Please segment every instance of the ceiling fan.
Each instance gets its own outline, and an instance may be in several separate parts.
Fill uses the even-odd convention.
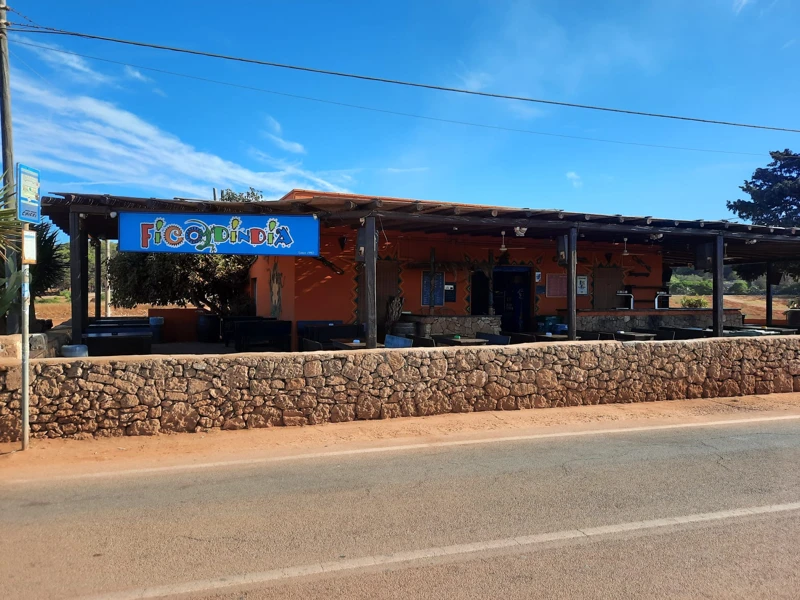
[[[622,256],[640,256],[643,254],[639,253],[635,253],[629,252],[627,248],[627,243],[628,239],[629,238],[625,237],[623,238],[624,242],[624,250],[623,248]]]
[[[499,253],[504,253],[508,250],[519,250],[526,249],[523,247],[506,247],[505,240],[506,233],[503,229],[501,232],[502,239],[501,244],[499,248]],[[494,250],[494,248],[482,248],[489,250]]]

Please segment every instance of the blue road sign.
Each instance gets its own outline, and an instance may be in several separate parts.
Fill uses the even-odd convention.
[[[30,167],[18,163],[16,180],[17,186],[17,216],[19,221],[36,224],[40,223],[41,219],[40,184],[40,175],[39,171]]]

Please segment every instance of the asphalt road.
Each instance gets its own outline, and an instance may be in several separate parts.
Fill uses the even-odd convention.
[[[0,595],[4,598],[133,598],[152,597],[309,599],[426,598],[797,598],[800,594],[800,420],[785,420],[720,427],[709,426],[434,448],[145,474],[32,482],[0,482]]]

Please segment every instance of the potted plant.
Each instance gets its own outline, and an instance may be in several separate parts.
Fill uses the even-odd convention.
[[[800,328],[800,298],[796,298],[789,301],[788,306],[788,310],[784,313],[786,316],[788,326]]]

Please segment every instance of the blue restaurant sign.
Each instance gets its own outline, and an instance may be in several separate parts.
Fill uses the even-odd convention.
[[[119,250],[130,252],[208,253],[236,255],[318,256],[320,240],[319,220],[314,216],[280,215],[241,215],[198,213],[157,213],[123,212],[119,214]]]

